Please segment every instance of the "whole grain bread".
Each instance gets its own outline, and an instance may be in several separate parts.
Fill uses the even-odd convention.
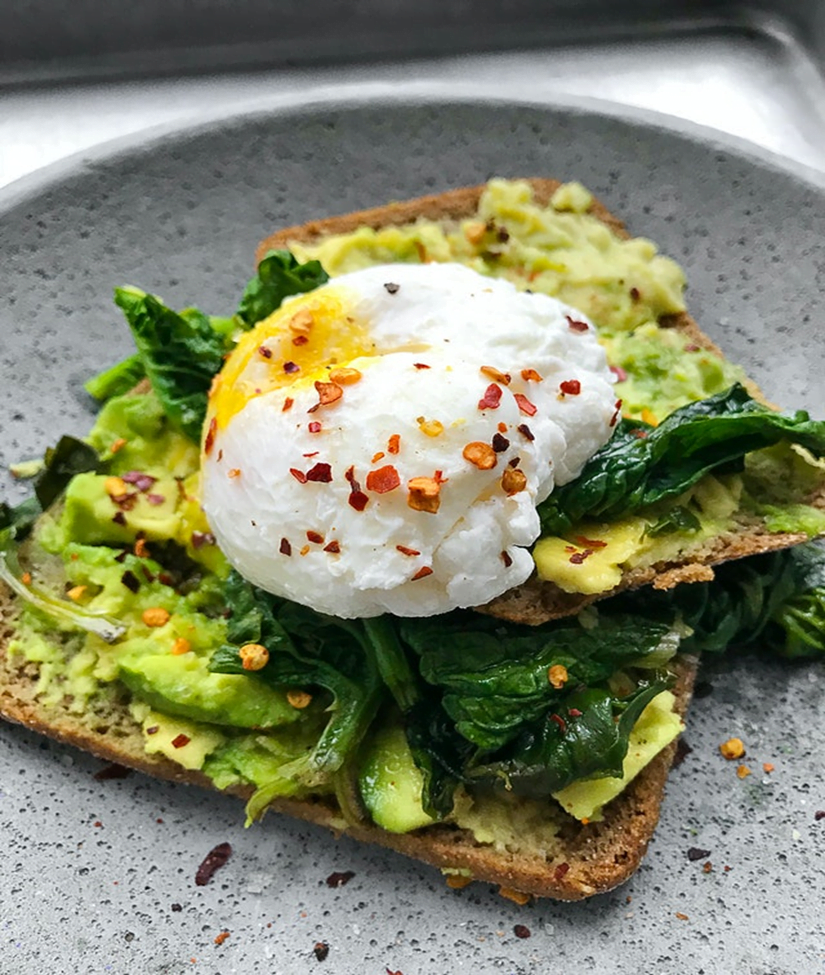
[[[595,595],[584,595],[565,592],[553,583],[541,581],[535,575],[524,584],[509,590],[478,610],[507,620],[533,625],[574,614],[591,603],[629,589],[651,584],[656,589],[669,589],[681,584],[714,579],[713,566],[734,559],[790,547],[806,541],[807,535],[800,533],[770,533],[761,519],[742,512],[732,530],[689,548],[676,560],[630,569],[615,588]],[[350,233],[362,226],[377,229],[389,226],[402,226],[423,219],[449,224],[472,217],[476,213],[484,185],[453,190],[282,229],[261,242],[256,253],[257,263],[272,249],[288,249],[293,242],[313,246],[329,236]],[[662,317],[660,324],[683,333],[691,343],[722,357],[724,353],[700,328],[687,312]],[[630,237],[623,222],[595,198],[587,212],[601,221],[618,237],[626,239]],[[561,184],[553,179],[529,178],[535,202],[546,206]],[[825,509],[824,492],[807,500]],[[765,401],[762,393],[753,382],[748,383],[751,394]]]
[[[541,854],[525,855],[476,842],[472,834],[453,825],[441,824],[401,835],[389,833],[365,821],[347,826],[333,800],[277,800],[272,809],[405,854],[446,870],[457,871],[519,892],[575,901],[616,887],[636,870],[657,824],[666,779],[677,747],[675,743],[663,750],[605,810],[604,820],[583,825],[554,804],[547,804],[547,817],[558,825],[558,832]],[[38,668],[21,654],[9,654],[17,608],[9,592],[0,585],[0,716],[100,757],[159,778],[210,788],[213,783],[200,772],[186,770],[167,759],[144,752],[142,731],[130,713],[127,690],[115,683],[88,708],[77,712],[70,697],[48,704],[38,694]],[[360,226],[401,225],[423,218],[444,221],[460,220],[475,213],[483,187],[471,187],[281,230],[259,245],[258,260],[271,248],[288,247],[291,240],[312,243],[328,235],[348,232]],[[715,563],[804,541],[800,535],[770,535],[753,524],[745,531],[729,533],[682,563],[660,565],[627,574],[617,590],[648,583],[666,589],[681,582],[711,579]],[[483,609],[514,620],[535,623],[573,613],[596,597],[572,596],[534,578]],[[689,702],[698,660],[684,656],[676,659],[676,708],[683,717]],[[686,333],[695,344],[721,354],[687,314],[679,314],[661,323]],[[627,236],[623,224],[596,201],[590,211],[620,236]],[[559,184],[553,180],[531,180],[537,200],[547,202]],[[245,799],[252,789],[240,787],[227,790]]]
[[[547,817],[558,822],[558,833],[541,857],[499,850],[476,842],[470,832],[444,823],[405,834],[392,834],[366,821],[346,826],[333,799],[275,800],[271,809],[368,843],[376,844],[446,870],[460,870],[474,879],[500,885],[504,889],[563,900],[577,900],[610,890],[628,879],[640,864],[657,824],[666,780],[676,749],[675,741],[655,757],[619,796],[606,806],[604,820],[583,825],[553,803],[547,803]],[[163,779],[213,789],[212,781],[200,772],[187,770],[163,757],[145,753],[143,733],[128,709],[128,692],[116,684],[92,707],[76,714],[69,698],[53,705],[45,704],[37,692],[38,666],[6,651],[14,632],[15,606],[0,583],[0,717],[86,751],[102,759]],[[684,655],[676,659],[676,710],[684,718],[691,695],[698,659]],[[252,788],[236,787],[225,790],[246,800]]]

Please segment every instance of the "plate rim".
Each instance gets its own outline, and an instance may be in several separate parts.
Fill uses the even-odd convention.
[[[93,171],[98,166],[156,151],[165,144],[186,139],[249,120],[318,115],[328,112],[351,113],[384,105],[390,108],[423,108],[436,106],[516,108],[605,118],[652,132],[662,132],[706,149],[728,153],[753,166],[792,179],[825,198],[825,161],[821,170],[772,151],[739,136],[671,114],[589,96],[564,95],[550,100],[502,97],[487,86],[433,82],[410,82],[394,92],[376,82],[363,82],[345,86],[323,85],[308,94],[267,95],[143,128],[78,150],[25,174],[0,189],[0,218],[62,183]]]

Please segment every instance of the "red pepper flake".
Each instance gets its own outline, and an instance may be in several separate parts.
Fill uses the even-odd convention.
[[[505,386],[510,384],[511,380],[511,374],[503,372],[492,366],[481,366],[480,370],[482,374]]]
[[[620,399],[615,402],[614,407],[614,412],[611,418],[609,425],[610,427],[614,427],[616,424],[620,415],[620,413],[623,401]]]
[[[497,424],[497,429],[499,433],[503,434],[507,433],[508,429],[507,424],[502,421]]]
[[[146,735],[152,735],[156,734],[160,730],[158,724],[150,727],[146,728]]]
[[[308,544],[303,546],[300,550],[299,554],[302,556],[306,556],[312,548]]]
[[[97,772],[93,776],[96,781],[104,781],[112,779],[122,779],[130,775],[132,770],[121,765],[114,763],[106,766]]]
[[[333,540],[325,546],[323,550],[324,551],[331,554],[340,554],[340,544],[337,540]]]
[[[180,733],[173,739],[171,743],[174,748],[178,749],[184,747],[190,743],[191,739],[190,737],[183,733]]]
[[[140,583],[138,579],[131,570],[126,570],[121,577],[122,584],[133,593],[137,593],[140,588]]]
[[[589,556],[593,554],[593,550],[585,548],[583,552],[574,552],[569,558],[570,563],[578,565],[583,563]]]
[[[322,428],[322,424],[317,421],[313,421],[308,424],[308,432],[311,434],[316,434],[320,432]]]
[[[233,468],[228,471],[227,475],[230,479],[234,479],[238,478],[241,474],[241,470],[237,468]]]
[[[595,550],[606,548],[608,543],[604,541],[591,539],[581,535],[576,535],[575,539],[578,544]]]
[[[315,452],[304,453],[302,456],[305,458],[309,459],[314,457],[318,455],[319,451],[313,451]]]
[[[572,380],[562,381],[559,386],[560,393],[564,395],[579,395],[581,391],[581,384],[579,380]]]
[[[407,556],[417,556],[421,554],[420,551],[401,545],[396,545],[396,549],[403,554]]]
[[[191,543],[193,548],[198,550],[207,545],[216,545],[216,539],[213,533],[207,532],[193,531],[191,537]]]
[[[324,536],[317,532],[313,530],[309,530],[306,532],[306,536],[309,541],[316,544],[320,544],[324,542]]]
[[[569,328],[573,331],[581,333],[588,331],[589,327],[588,323],[581,320],[576,320],[569,315],[565,315]]]
[[[408,483],[408,506],[414,510],[435,514],[438,510],[440,505],[440,480],[437,476],[433,478],[427,477],[414,477]]]
[[[282,537],[280,543],[279,550],[280,554],[287,556],[291,556],[292,552],[291,544],[286,537]]]
[[[690,919],[689,918],[688,915],[682,912],[675,912],[675,917],[680,920],[686,921]]]
[[[389,282],[384,283],[384,287],[389,294],[395,294],[399,291],[400,287],[399,283]]]
[[[529,928],[522,924],[516,924],[513,929],[515,936],[520,939],[526,939],[531,937],[531,933]]]
[[[627,378],[627,373],[622,367],[616,366],[609,366],[610,370],[617,378],[619,382],[625,381]]]
[[[225,842],[216,846],[209,852],[200,865],[196,873],[195,882],[196,886],[205,886],[212,878],[215,872],[226,864],[232,853],[232,848],[229,843]]]
[[[641,296],[639,289],[634,286],[630,290],[630,295],[631,299],[635,302],[639,301]]]
[[[338,888],[346,885],[355,875],[355,871],[345,871],[341,872],[334,872],[326,878],[326,883],[329,888]]]
[[[292,344],[296,346],[302,346],[308,343],[309,339],[307,335],[296,335],[292,340]]]
[[[214,940],[215,944],[221,946],[230,936],[230,931],[224,930],[217,935]]]
[[[583,712],[576,708],[568,708],[568,716],[572,718],[576,718],[581,716]]]
[[[146,495],[146,499],[149,504],[155,506],[159,506],[165,502],[165,496],[155,493],[149,493]]]
[[[638,439],[646,439],[648,435],[648,431],[642,428],[637,428],[631,431],[634,436]]]
[[[507,450],[510,445],[510,441],[500,433],[496,433],[493,437],[492,442],[492,448],[497,453]]]
[[[385,457],[385,453],[382,451],[378,451],[371,459],[371,463],[376,463]]]
[[[569,863],[565,862],[557,865],[554,871],[554,878],[556,882],[560,882],[565,876],[568,872],[570,868]]]
[[[529,427],[525,424],[520,424],[517,428],[518,432],[522,434],[528,441],[534,441],[535,437]]]
[[[428,566],[423,566],[412,576],[412,581],[416,581],[426,577],[433,574],[433,569]]]
[[[213,448],[217,429],[217,419],[213,416],[210,421],[204,443],[204,452],[206,456],[209,456]]]
[[[290,397],[286,397],[282,409],[282,413],[290,410],[294,403],[294,399]]]
[[[354,466],[351,466],[345,473],[345,477],[350,485],[350,494],[348,500],[349,505],[358,511],[363,511],[367,505],[369,500],[368,495],[361,491],[360,484],[355,477],[354,472]]]
[[[414,363],[414,367],[419,370],[428,369],[432,368],[427,364],[422,363],[418,362],[419,363]]]
[[[523,394],[515,393],[514,397],[521,413],[528,416],[536,415],[537,409]]]
[[[500,554],[502,560],[506,568],[509,568],[512,564],[513,561],[512,558],[506,550],[503,550]]]
[[[366,486],[367,490],[380,494],[387,493],[399,487],[401,482],[399,475],[395,467],[391,465],[386,465],[376,470],[371,471],[367,474],[366,481]]]
[[[127,520],[123,511],[117,511],[111,520],[118,525],[124,526],[127,524]]]
[[[323,961],[329,956],[329,945],[325,942],[318,941],[312,949],[317,961]],[[395,285],[396,291],[398,286]],[[389,287],[386,284],[385,287]]]
[[[502,475],[501,482],[502,488],[508,496],[512,495],[526,489],[527,483],[526,475],[521,471],[508,467]]]
[[[319,402],[310,408],[308,412],[312,413],[321,406],[326,406],[338,401],[343,396],[343,389],[338,383],[315,381],[315,388],[319,395]]]
[[[301,483],[306,483],[307,479],[306,474],[298,469],[294,468],[290,468],[289,471],[292,476]]]
[[[130,471],[121,475],[121,480],[126,483],[134,485],[141,493],[145,493],[153,486],[157,479],[155,477],[139,471]]]
[[[495,409],[499,407],[502,394],[502,388],[495,383],[491,383],[486,389],[483,397],[478,401],[478,409],[482,410],[487,409]]]
[[[300,366],[293,361],[285,361],[283,368],[285,373],[290,374],[296,373],[300,370]]]
[[[465,444],[462,453],[463,458],[480,470],[489,470],[493,468],[497,465],[496,453],[493,447],[486,443],[478,441]]]
[[[814,814],[815,821],[820,821],[825,818],[825,810],[817,810]]]
[[[400,449],[400,434],[394,434],[389,437],[387,451],[391,454],[398,454]]]
[[[526,382],[541,382],[543,378],[535,369],[529,368],[521,370],[521,377]]]
[[[306,474],[306,480],[314,482],[327,483],[332,482],[331,464],[318,461]]]
[[[258,348],[258,352],[263,358],[267,359],[271,359],[273,354],[271,349],[263,345]]]
[[[566,723],[560,715],[554,713],[549,716],[549,720],[557,724],[562,734],[566,733]]]

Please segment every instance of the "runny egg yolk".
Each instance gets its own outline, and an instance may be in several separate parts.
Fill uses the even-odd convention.
[[[345,288],[327,287],[320,291],[292,299],[241,337],[213,384],[210,394],[210,416],[215,418],[218,429],[224,429],[235,414],[241,411],[251,399],[280,388],[302,388],[327,379],[329,367],[345,364],[358,357],[370,355],[374,346],[367,325],[354,314],[354,295]]]

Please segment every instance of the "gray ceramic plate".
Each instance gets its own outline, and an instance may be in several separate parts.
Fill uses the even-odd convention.
[[[686,738],[694,750],[672,776],[656,841],[638,875],[620,890],[584,904],[515,906],[481,885],[452,893],[433,870],[276,817],[244,831],[240,806],[227,798],[143,779],[96,781],[100,763],[15,727],[0,727],[0,820],[5,850],[0,862],[2,973],[114,972],[415,973],[496,972],[794,973],[823,971],[821,905],[825,890],[825,836],[813,813],[823,805],[822,665],[781,666],[767,658],[709,662],[704,676],[714,690],[694,703]],[[0,463],[33,455],[64,431],[84,432],[90,420],[81,380],[127,352],[129,340],[108,299],[115,283],[138,282],[179,305],[195,301],[207,309],[230,310],[250,269],[255,243],[276,226],[504,175],[535,174],[580,179],[688,269],[691,308],[704,328],[780,402],[824,412],[825,339],[822,301],[825,183],[698,130],[674,131],[669,120],[611,115],[598,105],[536,106],[423,100],[309,107],[259,112],[110,147],[9,188],[0,199]],[[230,841],[235,855],[206,888],[193,885],[196,868],[209,848]],[[741,782],[716,747],[733,733],[745,739],[753,775]],[[712,873],[687,858],[688,847],[708,849]],[[355,873],[339,890],[324,883],[333,870]],[[316,961],[311,948],[320,939],[331,945],[327,961]],[[515,923],[529,927],[529,940],[514,936]],[[231,936],[219,947],[213,939],[225,929]]]

